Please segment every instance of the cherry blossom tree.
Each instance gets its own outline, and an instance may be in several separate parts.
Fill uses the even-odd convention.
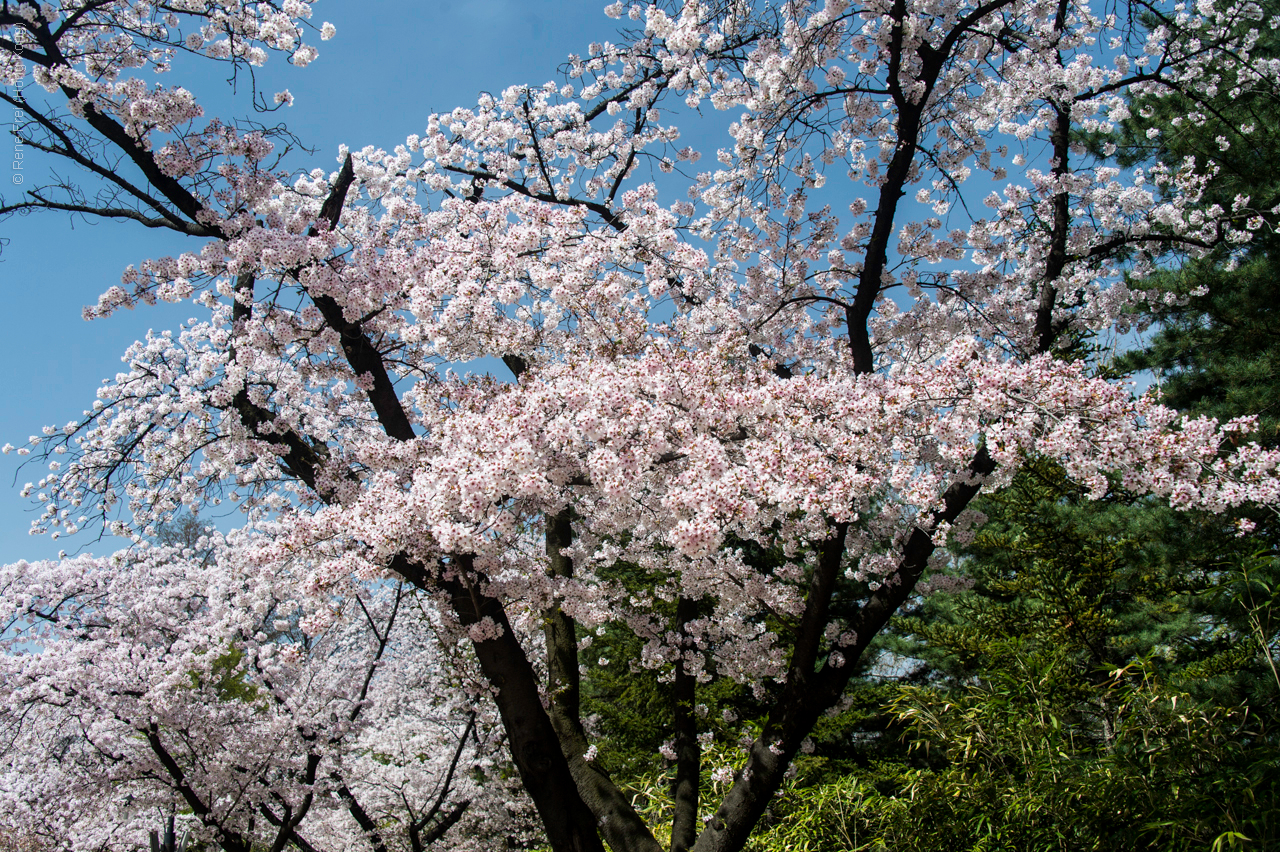
[[[673,684],[674,850],[740,850],[819,717],[839,706],[857,661],[920,580],[946,560],[945,544],[983,521],[967,508],[978,491],[1005,483],[1029,454],[1050,457],[1099,496],[1114,484],[1204,509],[1277,501],[1279,455],[1249,442],[1250,421],[1185,420],[1073,356],[1084,337],[1125,331],[1142,293],[1126,286],[1170,255],[1245,242],[1278,211],[1196,204],[1207,176],[1192,160],[1128,170],[1088,155],[1080,134],[1104,133],[1127,114],[1129,96],[1177,93],[1195,103],[1280,80],[1278,63],[1252,51],[1259,28],[1278,25],[1256,2],[1132,3],[1111,13],[1073,0],[899,0],[754,3],[743,0],[607,7],[629,30],[570,59],[563,83],[516,87],[426,120],[424,132],[389,150],[341,151],[336,171],[285,172],[283,131],[206,118],[191,92],[142,83],[182,51],[250,69],[278,52],[307,65],[310,6],[302,2],[11,0],[0,8],[0,56],[6,81],[32,78],[48,95],[7,101],[24,115],[23,144],[81,170],[0,204],[4,213],[48,209],[134,220],[201,240],[191,252],[134,267],[87,312],[91,317],[163,299],[202,305],[207,319],[139,343],[86,415],[18,449],[50,467],[28,490],[45,509],[36,529],[57,535],[96,525],[137,540],[144,556],[92,563],[104,577],[140,558],[151,572],[180,571],[185,558],[141,546],[175,512],[236,504],[245,518],[212,573],[290,579],[307,598],[297,640],[362,628],[353,602],[412,592],[426,614],[401,664],[474,666],[494,704],[511,757],[554,850],[658,850],[659,841],[599,765],[579,706],[594,631],[622,624],[646,642],[633,670]],[[721,802],[701,801],[698,685],[724,677],[753,690],[771,709]],[[736,115],[708,171],[674,124],[697,123],[704,108]],[[14,600],[42,571],[87,572],[84,561],[10,571]],[[509,374],[460,376],[449,367],[488,356]],[[186,803],[206,831],[224,831],[217,808]],[[221,647],[203,643],[181,665],[204,672]],[[650,578],[642,593],[614,580],[622,563]],[[139,604],[169,594],[159,578],[136,585]],[[422,708],[404,707],[379,721],[414,728]],[[252,605],[231,600],[226,618],[254,619]],[[275,802],[300,810],[305,783]],[[261,660],[242,630],[237,652]],[[270,689],[246,667],[245,688]]]
[[[476,780],[503,772],[490,715],[458,676],[466,667],[443,667],[431,613],[405,583],[361,589],[324,601],[298,594],[300,579],[286,571],[259,572],[237,563],[233,544],[214,535],[200,539],[200,549],[154,546],[104,559],[90,557],[6,566],[0,577],[0,615],[7,628],[0,672],[6,699],[0,718],[6,738],[0,785],[7,826],[48,848],[138,849],[149,834],[173,851],[180,826],[189,841],[203,841],[230,852],[261,848],[421,850],[436,845],[479,849],[487,838],[522,834],[520,807],[503,818],[511,792],[499,781],[477,787]]]

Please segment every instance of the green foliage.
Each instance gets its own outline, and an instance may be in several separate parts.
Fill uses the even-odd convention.
[[[926,661],[931,678],[947,678],[956,685],[976,676],[1005,655],[997,646],[1013,644],[1027,654],[1044,648],[1070,651],[1067,664],[1084,683],[1096,683],[1096,672],[1119,669],[1138,659],[1151,659],[1155,671],[1201,698],[1233,703],[1262,687],[1257,679],[1268,674],[1254,654],[1253,631],[1236,599],[1226,592],[1238,567],[1250,561],[1256,582],[1275,579],[1278,571],[1270,559],[1253,559],[1258,540],[1238,538],[1232,525],[1214,516],[1175,512],[1162,504],[1117,492],[1093,502],[1055,466],[1033,458],[1007,488],[980,503],[990,520],[963,553],[963,574],[975,583],[971,594],[935,595],[900,622],[900,653]]]
[[[1176,271],[1157,276],[1144,286],[1167,293],[1173,301],[1155,312],[1162,325],[1145,348],[1128,355],[1119,362],[1125,370],[1151,370],[1159,379],[1164,403],[1183,410],[1224,420],[1247,413],[1260,416],[1259,439],[1269,444],[1280,443],[1280,244],[1256,253],[1234,269],[1210,259],[1193,262]]]
[[[189,675],[193,688],[200,689],[208,684],[220,701],[238,701],[251,704],[260,698],[260,689],[250,681],[243,663],[245,654],[239,647],[232,645],[225,651],[218,655],[211,661],[207,677],[194,672]]]
[[[829,850],[860,850],[875,848],[879,840],[876,829],[883,820],[883,814],[893,801],[879,793],[875,787],[851,773],[836,777],[826,783],[813,785],[788,785],[761,832],[757,833],[747,847],[748,852],[773,852],[777,850],[793,850],[797,852],[825,852]]]
[[[922,689],[906,689],[891,709],[907,726],[911,744],[943,762],[939,768],[913,768],[902,774],[902,789],[883,805],[877,848],[901,850],[1147,850],[1204,849],[1229,831],[1249,839],[1247,848],[1265,848],[1280,840],[1274,805],[1280,790],[1280,751],[1247,708],[1206,707],[1186,695],[1167,690],[1141,662],[1111,673],[1104,682],[1086,691],[1069,674],[1067,655],[1046,650],[1027,656],[1014,652],[988,678],[958,694]]]
[[[1277,639],[1275,559],[1246,552],[1257,543],[1239,539],[1218,519],[1181,513],[1116,492],[1096,503],[1052,465],[1033,459],[1009,487],[982,502],[990,521],[961,556],[964,573],[976,582],[967,593],[935,595],[901,623],[905,646],[926,662],[926,686],[904,687],[890,708],[917,757],[878,816],[883,848],[948,850],[1207,849],[1217,840],[1251,850],[1280,842],[1277,809],[1280,760],[1271,649]]]
[[[879,764],[862,773],[848,773],[818,784],[790,784],[749,847],[757,852],[792,850],[866,850],[870,852],[978,852],[1044,850],[1184,850],[1218,848],[1267,849],[1279,844],[1280,754],[1274,734],[1247,706],[1213,707],[1163,685],[1146,660],[1105,674],[1094,684],[1083,684],[1074,676],[1071,650],[1046,647],[1031,652],[1004,641],[1000,660],[991,660],[980,680],[963,688],[903,687],[889,709],[916,758],[911,762]]]
[[[1243,561],[1239,570],[1232,572],[1220,586],[1211,591],[1228,609],[1242,614],[1251,639],[1256,643],[1257,652],[1269,671],[1280,695],[1280,667],[1276,666],[1277,650],[1280,645],[1280,582],[1277,578],[1276,561],[1266,553],[1260,552]]]

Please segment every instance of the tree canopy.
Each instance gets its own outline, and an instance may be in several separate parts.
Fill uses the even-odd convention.
[[[1119,16],[1070,0],[613,3],[620,37],[569,59],[561,82],[482,94],[475,105],[424,117],[423,132],[383,149],[340,150],[336,169],[294,165],[289,132],[253,119],[207,116],[192,90],[150,81],[196,58],[246,71],[281,56],[302,67],[315,58],[310,3],[233,0],[10,0],[0,6],[0,76],[30,93],[0,95],[15,112],[17,138],[51,164],[50,178],[0,202],[0,213],[63,212],[120,219],[190,237],[191,251],[139,262],[87,312],[91,317],[161,301],[191,303],[202,317],[136,344],[85,414],[14,450],[46,468],[28,488],[50,536],[105,529],[134,543],[116,555],[6,566],[1,584],[3,721],[14,743],[0,793],[30,829],[72,848],[128,848],[177,810],[198,842],[228,851],[302,849],[544,842],[554,850],[742,850],[822,721],[844,708],[875,640],[927,577],[945,576],[950,552],[988,527],[974,500],[1015,481],[1028,464],[1050,464],[1092,501],[1119,493],[1151,495],[1176,509],[1221,512],[1280,501],[1280,450],[1253,440],[1254,418],[1184,417],[1081,357],[1080,341],[1129,328],[1171,255],[1236,257],[1277,213],[1255,198],[1206,196],[1212,171],[1194,157],[1136,164],[1089,139],[1117,130],[1136,104],[1177,103],[1198,126],[1221,91],[1242,102],[1273,96],[1280,64],[1257,40],[1277,20],[1260,4],[1132,2]],[[593,672],[618,666],[669,710],[670,817],[662,831],[609,768],[626,764],[587,709],[610,690]],[[678,130],[714,108],[736,116],[709,166]],[[176,518],[234,506],[238,527],[165,542]],[[491,375],[459,375],[451,366],[490,357]],[[450,826],[482,815],[493,820],[467,833]],[[703,778],[725,746],[735,757]],[[752,716],[728,743],[737,712]],[[501,792],[515,778],[527,799]]]

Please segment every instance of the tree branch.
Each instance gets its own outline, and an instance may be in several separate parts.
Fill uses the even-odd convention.
[[[216,829],[220,836],[219,845],[227,852],[250,852],[250,844],[233,829],[223,826],[214,815],[211,809],[190,786],[181,767],[164,745],[159,735],[159,726],[154,723],[142,731],[152,751],[172,780],[178,792],[192,812],[206,826]]]

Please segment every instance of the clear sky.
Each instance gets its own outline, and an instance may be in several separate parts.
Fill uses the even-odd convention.
[[[477,94],[521,83],[540,84],[558,78],[557,68],[570,53],[585,54],[589,42],[611,40],[617,23],[602,14],[607,0],[322,0],[314,5],[313,23],[333,22],[338,36],[325,43],[313,38],[321,57],[306,69],[296,69],[274,55],[263,72],[267,94],[288,87],[296,104],[276,114],[315,152],[314,166],[335,169],[338,145],[393,147],[411,134],[424,131],[428,114],[474,104]],[[77,222],[55,213],[0,221],[0,237],[7,240],[0,259],[0,443],[20,444],[44,426],[75,420],[92,403],[96,386],[123,368],[119,358],[129,344],[151,330],[173,329],[200,310],[191,305],[143,308],[86,324],[80,310],[118,280],[121,271],[131,263],[192,248],[195,243],[126,224]],[[116,543],[28,536],[33,505],[17,495],[23,483],[40,478],[43,468],[33,464],[20,470],[16,455],[0,456],[0,563],[55,556],[59,549],[110,552]],[[211,115],[230,103],[219,73],[193,77],[174,71],[165,82],[193,89]],[[242,96],[238,115],[251,112]],[[10,200],[13,187],[5,185],[0,190]],[[6,133],[0,144],[13,145]]]

